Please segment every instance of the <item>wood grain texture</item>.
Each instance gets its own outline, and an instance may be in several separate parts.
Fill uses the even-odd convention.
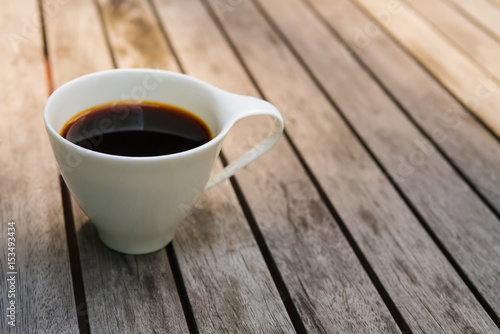
[[[370,263],[413,331],[426,333],[440,330],[451,333],[466,331],[480,332],[489,331],[496,332],[497,328],[411,213],[390,184],[288,50],[254,7],[246,1],[225,15],[221,22],[248,68],[268,99],[277,105],[285,104],[294,110],[294,117],[287,119],[288,133],[328,195]],[[353,74],[339,70],[341,77],[331,77],[338,89],[352,80]],[[298,35],[312,22],[288,22],[287,27]],[[316,43],[311,52],[324,52],[323,46],[330,37]],[[283,17],[290,17],[294,12],[292,2],[287,2],[287,12],[280,12]],[[353,103],[359,101],[358,96],[351,91],[344,94]],[[384,113],[377,109],[378,119],[372,120],[377,127]],[[362,106],[370,110],[369,104],[377,101],[365,100]],[[350,108],[362,109],[354,104]],[[326,141],[329,145],[317,145]],[[316,37],[308,35],[312,40]],[[383,102],[383,94],[379,98]]]
[[[160,332],[179,333],[186,333],[188,329],[167,256],[164,251],[142,256],[132,256],[120,254],[107,248],[99,241],[95,229],[75,202],[73,202],[74,216],[85,291],[86,305],[91,333],[156,333]],[[47,34],[49,53],[52,58],[52,71],[56,87],[68,80],[95,71],[113,68],[112,59],[101,28],[97,9],[92,1],[69,2],[57,17],[47,22]],[[61,50],[71,50],[71,54],[61,53]],[[88,25],[88,22],[96,22],[100,24]],[[68,57],[73,57],[72,61],[68,63]],[[70,24],[76,22],[75,27]]]
[[[280,0],[262,3],[304,60],[365,141],[426,222],[486,298],[491,300],[492,304],[500,307],[495,297],[495,291],[500,291],[500,264],[497,246],[500,242],[500,222],[489,209],[454,171],[429,142],[398,109],[379,87],[358,64],[345,56],[348,52],[342,50],[343,46],[332,38],[325,26],[321,25],[314,16],[308,15],[305,7],[298,1],[287,1],[288,15],[279,15]],[[401,174],[402,167],[401,158],[408,162],[404,167],[413,169],[411,175]],[[290,28],[302,22],[305,26],[298,32]],[[314,52],[314,45],[321,45],[323,52]],[[349,11],[344,8],[343,15],[349,16]],[[492,139],[495,148],[499,150],[498,143]],[[363,92],[363,94],[354,94],[350,92]],[[467,235],[467,238],[458,238],[462,235]],[[329,40],[322,44],[319,40]],[[351,29],[353,22],[349,20]]]
[[[473,64],[469,58],[436,31],[434,27],[420,17],[410,7],[402,5],[398,15],[392,15],[390,21],[385,20],[377,14],[388,8],[390,0],[379,0],[373,1],[355,0],[360,6],[370,12],[374,21],[384,26],[390,34],[429,70],[448,89],[498,135],[500,135],[500,114],[496,112],[500,105],[500,92],[497,81],[491,74]]]
[[[73,292],[59,185],[56,166],[43,124],[43,110],[48,91],[44,65],[42,36],[39,27],[39,14],[36,1],[1,1],[0,20],[4,34],[0,40],[0,62],[2,66],[0,77],[3,83],[0,93],[0,247],[0,333],[74,333],[78,331],[77,316]],[[8,243],[8,224],[10,220],[15,221],[15,269],[9,268],[7,261]],[[9,326],[7,316],[10,299],[15,301],[15,327]],[[15,288],[11,289],[6,280],[15,277]],[[15,297],[8,299],[8,291],[15,290]],[[13,275],[7,272],[18,272]]]
[[[345,333],[378,332],[382,333],[399,332],[394,322],[341,232],[311,183],[290,146],[283,137],[271,151],[237,174],[237,179],[268,245],[275,261],[307,330],[314,332],[338,332]],[[209,15],[199,1],[160,1],[154,1],[166,29],[187,73],[227,90],[237,93],[258,96],[258,93]],[[228,159],[232,160],[248,149],[271,129],[267,119],[250,118],[238,123],[225,140],[223,150]]]
[[[497,78],[500,78],[500,64],[497,59],[500,59],[500,44],[478,27],[450,7],[440,1],[432,0],[423,0],[417,1],[405,0],[405,3],[409,5],[432,24],[439,31],[455,43],[461,50],[465,54],[467,54],[481,66],[483,66],[492,74]]]
[[[495,7],[493,3],[487,0],[477,0],[473,1],[461,0],[441,0],[453,7],[466,17],[498,40],[500,40],[500,8]]]

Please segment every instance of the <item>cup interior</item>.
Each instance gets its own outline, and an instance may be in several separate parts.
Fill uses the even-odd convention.
[[[102,104],[126,101],[147,101],[164,103],[182,108],[198,116],[209,126],[214,138],[222,131],[223,126],[221,118],[217,114],[218,106],[213,87],[189,76],[166,71],[154,70],[126,69],[128,70],[115,70],[99,72],[84,76],[69,82],[57,89],[51,96],[46,104],[45,113],[46,122],[55,132],[59,133],[68,120],[82,111]]]

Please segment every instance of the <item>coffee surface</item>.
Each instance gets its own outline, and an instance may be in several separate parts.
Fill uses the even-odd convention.
[[[181,108],[154,102],[123,102],[123,103],[98,106],[82,112],[71,119],[65,124],[61,132],[63,137],[79,146],[95,151],[114,155],[140,157],[167,155],[189,150],[202,145],[212,139],[211,131],[204,121],[195,115]]]

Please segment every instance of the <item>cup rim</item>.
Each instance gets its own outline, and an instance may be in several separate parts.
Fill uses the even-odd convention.
[[[227,133],[234,122],[230,121],[223,125],[222,128],[217,135],[207,142],[201,145],[191,149],[175,153],[163,155],[139,157],[133,156],[124,156],[105,153],[95,151],[79,146],[63,137],[54,128],[49,120],[49,110],[53,102],[61,92],[72,86],[77,85],[81,82],[89,79],[116,73],[128,73],[149,72],[153,71],[163,75],[174,76],[183,80],[187,80],[195,83],[214,93],[227,93],[227,92],[194,77],[181,73],[158,69],[142,68],[130,68],[126,69],[114,69],[99,71],[83,75],[69,81],[60,86],[52,92],[47,101],[44,108],[44,121],[47,131],[57,140],[85,156],[94,156],[97,158],[103,158],[115,160],[130,161],[140,161],[144,162],[148,161],[169,160],[183,157],[197,153],[218,144]]]

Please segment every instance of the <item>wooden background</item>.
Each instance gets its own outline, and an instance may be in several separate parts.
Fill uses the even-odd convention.
[[[500,90],[500,0],[491,0],[105,0],[0,0],[0,79],[0,333],[500,333]],[[204,194],[167,249],[145,256],[126,256],[110,250],[99,241],[95,229],[73,200],[59,175],[44,129],[42,111],[49,93],[65,82],[88,72],[127,67],[146,67],[186,73],[229,91],[267,99],[282,112],[287,129],[275,148],[230,180]],[[226,139],[218,168],[236,158],[268,133],[269,119],[256,117],[240,122]],[[16,327],[7,324],[7,222],[16,221]]]

